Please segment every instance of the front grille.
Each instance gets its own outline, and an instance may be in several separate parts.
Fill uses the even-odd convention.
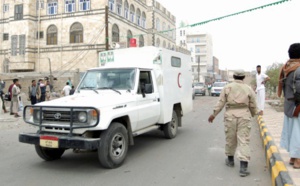
[[[67,111],[54,111],[44,110],[43,113],[43,120],[46,121],[66,122],[70,122],[71,120],[71,118],[72,116],[73,122],[78,122],[78,112],[74,111],[73,110],[73,115],[71,116],[71,112]],[[58,114],[59,114],[60,116],[59,118],[54,116]]]

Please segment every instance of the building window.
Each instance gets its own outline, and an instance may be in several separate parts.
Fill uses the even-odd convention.
[[[119,29],[117,25],[115,23],[112,28],[112,42],[119,42]]]
[[[56,15],[57,13],[57,2],[50,2],[52,3],[48,3],[48,7],[47,10],[48,15]]]
[[[70,31],[70,43],[83,43],[83,27],[81,23],[75,23],[71,26]]]
[[[157,38],[156,43],[156,47],[160,47],[160,40],[161,39]]]
[[[9,11],[9,4],[4,4],[3,7],[3,11],[4,13]]]
[[[130,8],[130,21],[133,22],[134,22],[135,18],[135,9],[133,5],[131,5]]]
[[[65,12],[68,13],[75,12],[75,0],[65,0]]]
[[[25,41],[26,39],[25,35],[19,35],[19,54],[21,55],[25,55]]]
[[[114,10],[114,8],[115,0],[109,0],[109,10],[113,12]]]
[[[7,33],[3,33],[3,41],[9,40],[9,34]]]
[[[118,15],[122,15],[122,0],[117,0],[117,5],[116,3],[117,9],[117,13]]]
[[[15,11],[14,18],[15,20],[19,20],[23,19],[23,4],[18,4],[20,5],[15,5]]]
[[[160,22],[159,18],[156,18],[156,30],[159,31],[160,31]]]
[[[164,33],[165,34],[166,34],[165,30],[166,32],[166,25],[164,21],[162,25],[162,30]]]
[[[197,42],[200,43],[200,38],[197,38]]]
[[[193,47],[191,47],[190,50],[190,52],[193,52]]]
[[[182,30],[180,30],[180,36],[182,36]]]
[[[143,47],[144,45],[144,38],[141,34],[139,37],[139,47]]]
[[[17,54],[17,50],[18,40],[18,36],[17,35],[13,35],[12,37],[11,35],[11,56],[16,56]]]
[[[129,29],[127,32],[127,46],[129,49],[130,45],[130,40],[132,37],[132,33]]]
[[[166,48],[167,47],[166,42],[167,41],[163,41],[163,48]]]
[[[44,35],[43,31],[39,31],[41,32],[36,32],[36,39],[40,39],[45,38],[43,37]],[[38,33],[39,33],[39,34],[38,35]]]
[[[54,25],[50,25],[47,30],[47,45],[57,45],[57,27]]]
[[[85,11],[90,10],[90,0],[79,0],[79,11]]]
[[[129,6],[127,0],[126,0],[124,4],[124,17],[127,19],[129,19]]]
[[[142,14],[141,26],[144,28],[146,28],[146,15],[144,11]]]
[[[169,42],[168,47],[168,49],[171,49],[171,46]]]
[[[170,25],[168,25],[168,30],[167,34],[170,38],[171,33],[170,28],[171,30]]]
[[[185,30],[183,30],[183,36],[185,36]]]
[[[36,3],[36,10],[43,9],[44,9],[44,0],[37,0]]]
[[[136,21],[137,25],[141,26],[141,12],[139,8],[137,10],[136,17]]]

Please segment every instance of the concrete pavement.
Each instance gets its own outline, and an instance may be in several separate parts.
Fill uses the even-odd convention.
[[[280,141],[283,124],[284,112],[277,112],[270,104],[266,104],[263,117],[258,117],[258,123],[262,132],[263,142],[265,144],[266,150],[267,164],[271,164],[270,171],[271,169],[271,175],[273,175],[273,183],[275,180],[274,176],[278,175],[279,179],[289,182],[289,176],[295,186],[300,186],[300,170],[294,169],[289,163],[290,158],[288,152],[284,149],[280,147]],[[272,145],[268,145],[268,143],[272,143],[276,146],[275,149],[272,149]],[[286,172],[288,176],[284,176],[280,173],[284,173]],[[275,163],[276,160],[277,164],[276,166],[271,165]],[[286,185],[291,185],[289,184],[283,184]],[[283,161],[282,165],[278,165],[282,163]],[[281,185],[277,183],[276,185]]]

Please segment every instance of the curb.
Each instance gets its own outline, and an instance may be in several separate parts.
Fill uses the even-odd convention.
[[[285,165],[280,155],[279,151],[270,134],[262,117],[260,114],[257,118],[257,122],[259,126],[262,140],[265,151],[267,168],[268,168],[271,174],[272,180],[272,186],[292,186],[293,182]]]

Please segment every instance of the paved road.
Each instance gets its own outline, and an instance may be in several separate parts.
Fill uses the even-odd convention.
[[[32,145],[23,144],[18,142],[18,133],[22,131],[34,131],[34,129],[20,121],[13,119],[1,121],[0,125],[0,155],[1,159],[0,174],[1,185],[28,185],[32,186],[39,185],[85,185],[116,186],[120,185],[125,186],[150,186],[154,185],[163,186],[187,186],[210,185],[216,186],[220,185],[224,186],[262,186],[271,185],[270,175],[265,166],[265,159],[257,125],[253,122],[252,138],[251,145],[252,160],[250,164],[251,175],[244,178],[238,177],[239,165],[232,168],[226,167],[224,161],[225,157],[224,152],[224,135],[223,130],[222,115],[218,116],[213,124],[208,124],[207,119],[212,110],[212,106],[216,103],[217,97],[197,97],[194,101],[194,111],[183,119],[184,126],[180,128],[178,136],[172,140],[165,140],[161,132],[157,131],[135,138],[135,146],[130,147],[127,159],[123,166],[117,169],[110,170],[101,168],[98,164],[97,154],[92,152],[84,153],[74,153],[69,149],[60,160],[51,162],[46,162],[40,159],[36,154]]]

